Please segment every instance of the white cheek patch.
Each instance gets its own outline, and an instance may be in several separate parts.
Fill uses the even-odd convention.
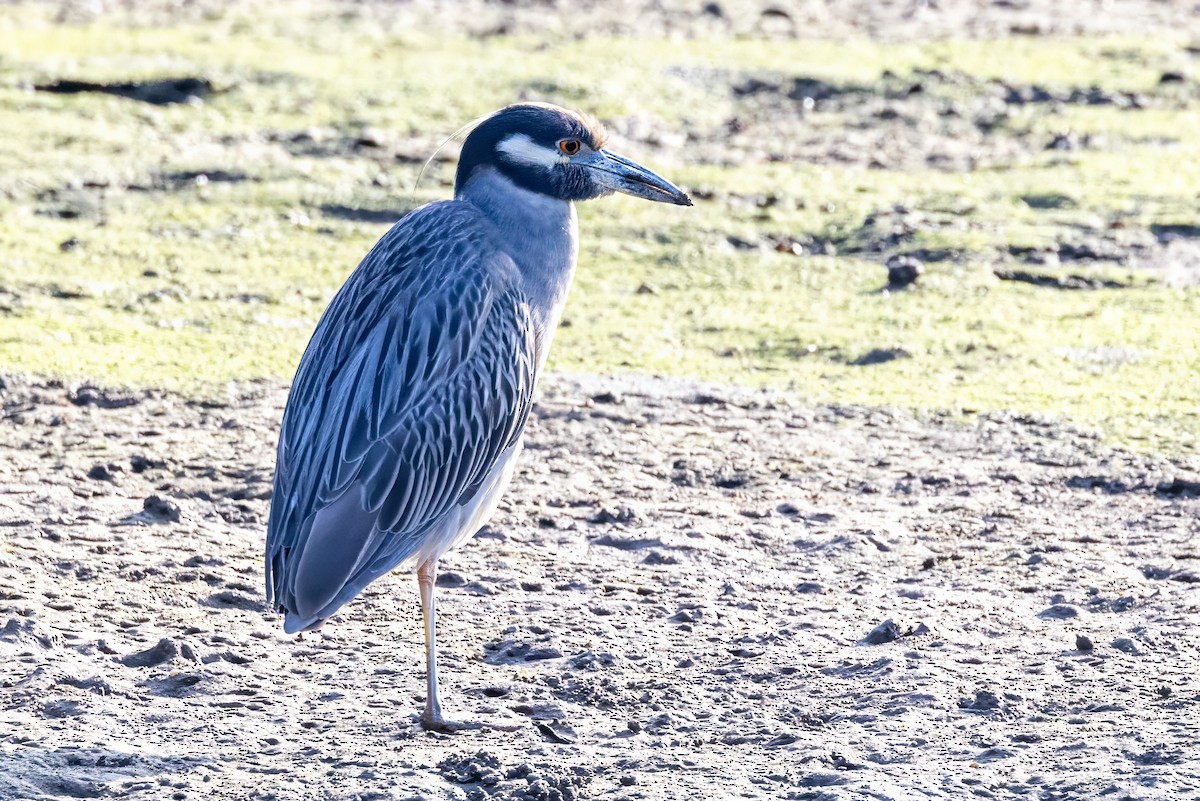
[[[529,136],[522,134],[513,134],[501,141],[497,147],[498,151],[511,161],[523,165],[550,168],[569,161],[556,150],[537,145]]]

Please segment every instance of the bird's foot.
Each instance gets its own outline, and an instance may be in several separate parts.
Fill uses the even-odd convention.
[[[426,713],[421,716],[420,721],[422,728],[428,731],[443,733],[456,733],[466,731],[516,731],[520,728],[514,725],[495,723],[483,723],[471,721],[458,721],[445,718],[441,714],[431,715]]]
[[[480,730],[484,728],[483,724],[475,722],[459,721],[448,719],[440,715],[432,716],[422,714],[420,722],[424,730],[444,733],[453,733],[471,730]]]

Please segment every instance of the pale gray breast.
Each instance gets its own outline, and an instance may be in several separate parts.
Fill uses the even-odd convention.
[[[548,354],[550,343],[561,317],[576,267],[578,254],[578,224],[574,206],[569,202],[533,192],[517,186],[494,169],[477,169],[471,179],[458,193],[458,197],[480,208],[496,227],[498,234],[497,245],[512,258],[520,273],[522,291],[529,301],[536,326],[540,368]]]

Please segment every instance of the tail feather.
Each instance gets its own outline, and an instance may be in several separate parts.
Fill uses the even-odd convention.
[[[313,618],[303,618],[291,612],[286,612],[284,620],[284,631],[288,634],[292,634],[317,630],[324,624],[327,619],[323,617]]]

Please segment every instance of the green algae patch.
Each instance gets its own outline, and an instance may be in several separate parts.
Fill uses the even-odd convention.
[[[810,399],[972,412],[1005,409],[1064,417],[1137,449],[1194,450],[1200,425],[1200,221],[1200,103],[1186,41],[1167,37],[1035,38],[927,43],[687,41],[661,46],[639,39],[454,38],[379,29],[368,20],[318,3],[285,12],[248,8],[164,27],[56,24],[40,6],[4,7],[0,17],[0,369],[206,394],[231,381],[289,379],[323,307],[370,245],[407,210],[451,193],[453,142],[415,180],[424,163],[452,132],[480,114],[520,98],[560,102],[593,112],[610,124],[613,146],[692,189],[697,206],[683,210],[619,197],[581,206],[581,268],[551,362],[557,370],[654,372],[788,388]],[[204,81],[205,91],[182,102],[153,103],[109,91],[50,92],[56,81],[119,86],[187,78]],[[897,256],[920,260],[924,274],[907,289],[888,288],[886,263]]]

